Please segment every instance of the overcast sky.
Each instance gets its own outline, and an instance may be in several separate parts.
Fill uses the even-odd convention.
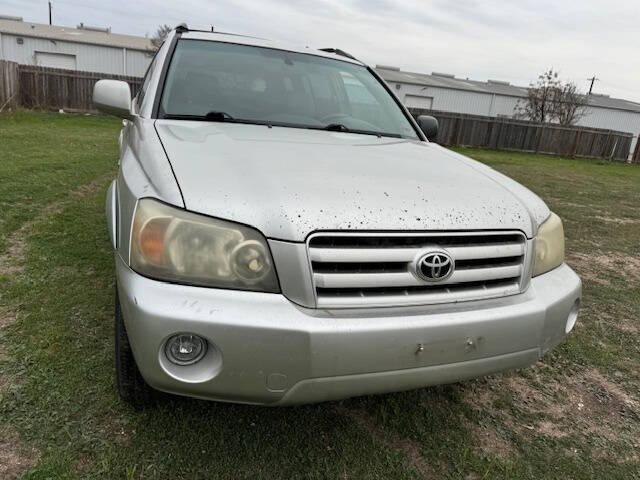
[[[557,69],[563,78],[573,80],[584,90],[588,89],[588,78],[595,74],[599,79],[593,91],[640,102],[640,0],[590,0],[570,1],[548,0],[308,0],[53,0],[54,25],[74,26],[81,22],[90,25],[111,26],[114,32],[139,35],[152,34],[160,23],[174,25],[183,22],[195,27],[214,25],[219,30],[252,35],[316,47],[339,47],[371,64],[395,65],[405,70],[424,73],[445,72],[477,80],[498,79],[525,86],[549,66]],[[0,0],[0,14],[19,15],[28,21],[48,23],[47,0]]]

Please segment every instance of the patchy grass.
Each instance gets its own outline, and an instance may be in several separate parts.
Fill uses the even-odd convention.
[[[0,117],[0,432],[0,478],[23,475],[27,478],[422,478],[637,478],[640,471],[640,208],[640,168],[603,162],[479,150],[462,150],[513,177],[541,195],[566,222],[568,260],[584,278],[584,307],[578,324],[568,341],[532,369],[448,386],[304,407],[274,409],[171,398],[144,412],[134,412],[117,399],[113,383],[112,349],[113,267],[103,216],[104,192],[116,168],[118,121],[105,118],[50,114],[21,113]]]

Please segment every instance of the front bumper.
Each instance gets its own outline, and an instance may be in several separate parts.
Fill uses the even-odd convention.
[[[281,295],[205,288],[171,284],[148,279],[134,272],[116,255],[118,286],[126,326],[136,361],[144,378],[152,387],[167,392],[214,400],[277,405],[317,402],[367,394],[405,390],[430,385],[454,382],[495,372],[530,365],[565,338],[568,318],[576,313],[581,294],[580,278],[566,265],[533,279],[525,293],[499,299],[434,306],[347,310],[314,310],[297,306]],[[164,355],[164,341],[177,332],[191,332],[206,338],[213,346],[202,361],[192,366],[181,367],[171,364]]]

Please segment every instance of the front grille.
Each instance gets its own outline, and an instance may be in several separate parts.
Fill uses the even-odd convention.
[[[318,308],[336,308],[417,305],[466,301],[506,296],[521,292],[528,270],[527,266],[528,248],[525,236],[517,232],[465,232],[461,233],[387,234],[343,233],[322,233],[311,236],[308,242],[308,250]],[[455,270],[449,278],[440,282],[428,282],[420,278],[412,272],[416,259],[431,249],[443,249],[455,260]]]

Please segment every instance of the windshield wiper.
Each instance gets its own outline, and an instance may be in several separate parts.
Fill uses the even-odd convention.
[[[327,125],[323,127],[318,128],[309,126],[304,128],[315,129],[321,129],[331,131],[351,133],[360,134],[371,135],[379,137],[383,137],[402,138],[400,134],[367,130],[351,129],[343,124],[336,123],[332,123]]]
[[[329,131],[348,132],[351,130],[343,124],[336,123],[332,123],[325,126],[324,129]]]
[[[163,118],[167,119],[184,120],[209,121],[214,122],[230,122],[232,123],[236,121],[232,116],[225,112],[217,111],[211,111],[203,115],[179,114],[164,114]]]
[[[204,115],[207,120],[214,121],[233,121],[235,120],[232,116],[225,112],[217,111],[210,111]]]
[[[184,120],[235,123],[241,124],[264,125],[270,127],[277,126],[293,128],[300,128],[314,130],[323,130],[348,133],[370,135],[380,137],[402,138],[401,134],[368,130],[352,129],[343,124],[337,123],[329,124],[325,126],[305,125],[280,122],[275,122],[262,120],[240,119],[235,118],[225,112],[217,111],[211,111],[204,115],[182,114],[162,114],[161,118],[165,119]]]

